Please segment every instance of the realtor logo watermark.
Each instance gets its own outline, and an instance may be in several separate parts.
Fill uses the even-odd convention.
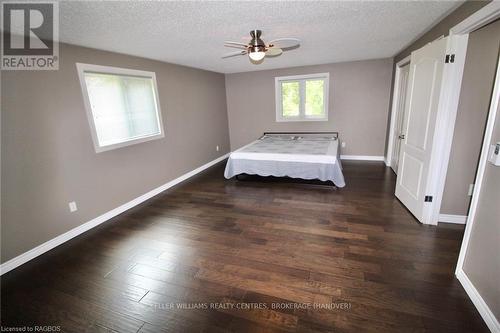
[[[54,1],[35,1],[31,2],[21,1],[2,2],[1,24],[2,30],[1,55],[1,70],[57,70],[59,67],[59,47],[58,43],[59,23],[59,12],[58,3]]]

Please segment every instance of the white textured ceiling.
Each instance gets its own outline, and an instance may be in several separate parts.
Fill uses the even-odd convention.
[[[443,16],[458,6],[462,2],[444,1],[311,1],[304,2],[288,1],[253,1],[249,2],[233,1],[168,1],[163,2],[127,1],[68,1],[60,3],[60,41],[68,43],[133,55],[219,72],[228,73],[356,60],[392,57]],[[244,41],[249,39],[248,31],[255,28],[263,30],[263,41],[281,37],[296,37],[302,40],[301,47],[287,52],[277,58],[266,58],[262,64],[257,65],[251,64],[246,56],[221,59],[222,54],[236,50],[222,46],[225,40]]]

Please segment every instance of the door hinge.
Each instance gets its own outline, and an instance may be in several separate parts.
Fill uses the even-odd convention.
[[[447,54],[445,57],[445,63],[454,63],[455,58],[455,54]]]
[[[425,196],[424,201],[425,202],[432,202],[433,196]]]

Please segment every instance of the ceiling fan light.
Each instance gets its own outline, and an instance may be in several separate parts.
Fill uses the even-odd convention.
[[[257,62],[258,61],[262,60],[265,56],[265,52],[261,51],[255,51],[257,52],[252,52],[248,54],[251,59],[252,60]]]
[[[266,50],[264,46],[257,45],[259,46],[254,46],[249,49],[248,54],[251,60],[255,62],[258,62],[262,60],[265,56],[265,52]]]

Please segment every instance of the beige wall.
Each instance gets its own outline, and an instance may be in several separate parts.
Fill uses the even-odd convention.
[[[469,41],[468,52],[462,86],[459,107],[455,127],[455,132],[442,202],[441,214],[467,215],[470,199],[468,195],[468,187],[474,180],[486,118],[488,99],[483,97],[491,91],[492,78],[495,70],[488,72],[494,63],[490,60],[497,56],[491,51],[495,48],[483,41],[484,36],[476,36],[472,33]],[[489,3],[491,1],[467,1],[440,21],[436,25],[417,40],[394,57],[394,64],[407,56],[413,51],[442,36],[447,36],[451,28]]]
[[[49,240],[216,158],[229,151],[229,144],[224,75],[130,56],[62,44],[60,50],[61,62],[59,71],[29,71],[3,72],[1,80],[2,134],[1,156],[2,160],[2,212],[1,262],[4,262],[44,242]],[[76,62],[104,65],[151,71],[156,73],[165,132],[165,138],[96,154],[92,142],[75,65]],[[73,214],[68,211],[68,201],[77,201],[78,211]],[[216,145],[222,148],[216,153]]]
[[[236,149],[256,139],[265,131],[338,131],[342,141],[346,142],[347,146],[342,150],[342,154],[355,155],[371,155],[380,156],[384,154],[386,131],[386,123],[389,107],[390,89],[392,73],[392,59],[379,59],[375,60],[340,63],[232,74],[226,75],[226,90],[231,148]],[[329,113],[328,122],[276,122],[275,105],[275,77],[280,76],[319,73],[330,72]]]
[[[441,210],[442,214],[467,215],[470,199],[468,195],[468,186],[474,182],[489,106],[490,99],[493,85],[500,42],[500,21],[497,21],[481,29],[470,34],[466,60],[453,141]]]
[[[500,167],[487,163],[486,166],[474,223],[472,227],[468,248],[466,255],[463,269],[490,309],[499,321],[500,319],[500,261],[499,257],[500,251]],[[491,144],[500,143],[500,111],[498,109]]]

